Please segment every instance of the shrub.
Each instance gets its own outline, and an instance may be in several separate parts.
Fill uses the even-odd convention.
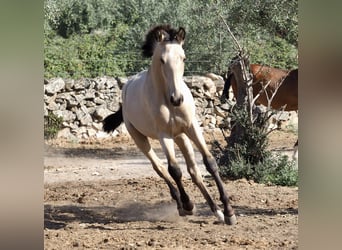
[[[49,112],[47,116],[44,117],[44,138],[47,139],[51,139],[55,137],[62,126],[63,118],[55,115],[51,112]]]
[[[265,112],[254,114],[254,122],[252,122],[247,111],[244,107],[239,108],[235,104],[230,111],[232,126],[240,125],[244,130],[238,136],[226,138],[228,145],[225,149],[219,149],[216,144],[213,145],[214,153],[218,159],[218,164],[222,175],[230,179],[235,179],[244,178],[254,180],[255,182],[271,184],[292,186],[298,184],[298,172],[295,167],[295,162],[289,160],[286,155],[273,155],[271,151],[267,150],[268,142],[268,125],[270,117],[276,112],[272,109]]]
[[[58,36],[45,39],[44,44],[45,55],[44,62],[44,78],[60,77],[77,79],[78,78],[87,77],[92,78],[103,75],[116,76],[122,76],[131,61],[128,57],[131,55],[127,54],[121,53],[117,47],[117,40],[120,38],[114,37],[114,33],[102,31],[97,33],[84,35],[81,36],[75,35],[67,39]],[[120,29],[116,31],[116,36],[120,37],[120,33],[126,28],[121,26]]]
[[[230,161],[227,165],[220,166],[220,171],[223,176],[232,179],[236,179],[245,178],[260,183],[279,185],[286,186],[298,186],[298,171],[296,168],[296,162],[289,160],[287,155],[275,155],[269,154],[267,158],[262,162],[255,164],[246,163],[245,161],[241,160]]]

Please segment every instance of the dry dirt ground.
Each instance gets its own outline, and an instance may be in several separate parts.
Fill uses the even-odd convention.
[[[166,184],[154,173],[150,164],[137,149],[129,137],[118,137],[100,140],[68,141],[56,140],[46,142],[44,162],[44,241],[45,249],[298,249],[298,187],[267,186],[243,179],[234,181],[223,181],[229,194],[232,205],[236,212],[238,223],[234,226],[218,224],[198,189],[192,184],[188,174],[184,174],[185,187],[195,204],[196,210],[195,215],[179,218],[175,203],[171,198]],[[291,149],[297,138],[292,132],[276,131],[270,134],[270,146],[272,150],[291,153]],[[215,184],[203,167],[200,155],[196,153],[198,163],[210,192],[216,201],[220,204],[217,190]],[[206,134],[207,143],[217,138],[224,145],[221,134]],[[158,144],[153,142],[159,155],[164,159]],[[184,161],[179,160],[181,167],[185,170]]]

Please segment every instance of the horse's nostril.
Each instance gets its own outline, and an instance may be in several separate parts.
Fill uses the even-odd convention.
[[[184,100],[183,95],[181,95],[177,98],[173,97],[175,96],[173,94],[170,99],[170,103],[171,102],[173,106],[180,106],[183,101]]]

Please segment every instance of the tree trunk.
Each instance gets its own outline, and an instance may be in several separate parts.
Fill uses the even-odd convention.
[[[250,72],[249,63],[247,59],[239,55],[237,60],[233,62],[230,66],[236,81],[237,87],[236,108],[240,109],[244,109],[248,112],[248,116],[250,120],[250,124],[253,124],[253,111],[254,105],[252,101],[253,99],[253,88],[252,90],[253,77]],[[238,123],[233,126],[229,140],[229,144],[233,145],[238,142],[238,138],[242,137],[245,129],[241,126],[242,125]]]

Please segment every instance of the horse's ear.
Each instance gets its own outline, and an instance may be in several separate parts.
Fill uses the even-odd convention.
[[[176,35],[176,38],[178,42],[182,45],[183,45],[185,38],[186,33],[184,28],[182,27],[180,27]]]
[[[169,39],[169,36],[167,32],[164,31],[166,30],[159,30],[157,34],[157,40],[158,42],[162,42]]]
[[[158,42],[162,42],[164,40],[165,36],[165,34],[161,31],[163,30],[159,30],[157,33],[157,40]]]

